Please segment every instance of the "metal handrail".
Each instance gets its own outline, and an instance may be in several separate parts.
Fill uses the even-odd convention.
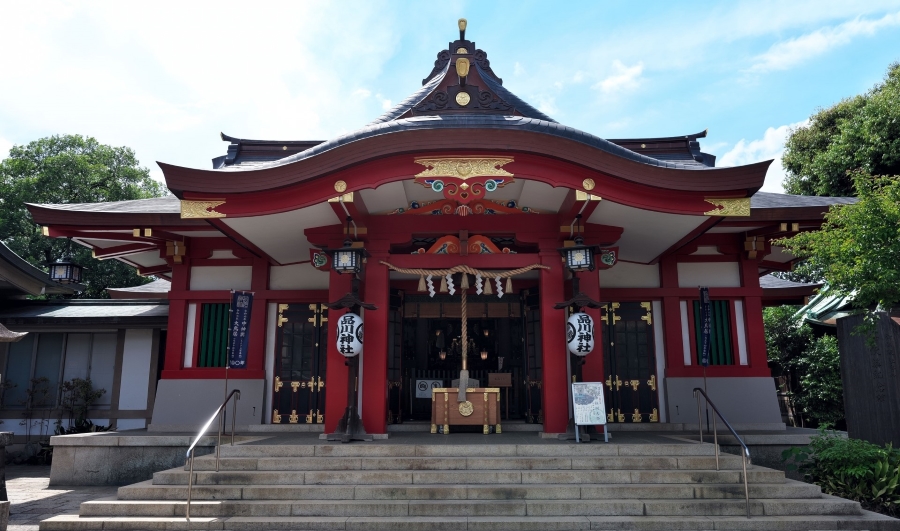
[[[716,470],[719,471],[719,446],[717,440],[717,434],[716,415],[719,417],[741,446],[743,450],[742,455],[743,477],[745,492],[747,519],[751,517],[750,510],[749,491],[747,473],[748,465],[752,466],[751,462],[749,449],[742,439],[709,398],[702,388],[693,388],[694,395],[697,400],[699,429],[700,435],[700,443],[703,444],[703,434],[700,395],[703,396],[708,406],[711,406],[715,414],[713,417],[713,430],[716,464]]]
[[[189,520],[190,516],[190,507],[192,495],[193,477],[193,464],[195,447],[198,443],[205,435],[209,427],[212,423],[223,411],[226,406],[233,396],[237,395],[233,401],[231,445],[234,446],[234,441],[236,410],[236,404],[240,397],[240,390],[234,389],[226,398],[202,428],[186,452],[187,465],[189,462],[189,483],[186,504],[186,519]],[[221,439],[223,428],[223,422],[220,421],[219,425],[216,449],[216,472],[219,472],[219,449],[221,445]]]

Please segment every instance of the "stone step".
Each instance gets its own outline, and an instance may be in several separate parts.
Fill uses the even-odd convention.
[[[480,485],[450,484],[432,485],[318,485],[314,486],[294,485],[194,486],[192,497],[196,500],[434,500],[454,500],[565,499],[569,500],[634,498],[647,499],[744,499],[743,484],[633,484],[591,485],[551,484],[536,485],[508,484]],[[749,484],[751,499],[764,498],[794,499],[822,497],[819,486],[788,480],[782,483]],[[118,500],[161,500],[184,501],[187,496],[187,486],[153,485],[151,480],[118,489]]]
[[[244,471],[194,472],[194,485],[250,485],[254,484],[277,485],[433,484],[437,483],[472,484],[520,483],[524,484],[563,483],[589,483],[606,484],[641,483],[742,483],[742,472],[738,470],[534,470],[521,471],[503,470],[450,470],[428,471],[368,470],[331,470],[327,471]],[[755,466],[747,472],[749,482],[779,483],[785,481],[784,472]],[[184,485],[188,483],[188,472],[178,469],[154,473],[153,480],[154,485]]]
[[[668,516],[616,516],[534,517],[530,516],[446,517],[243,517],[216,518],[192,517],[189,523],[182,517],[155,518],[81,517],[74,515],[57,516],[41,522],[39,531],[138,530],[220,530],[243,531],[277,530],[308,531],[331,530],[360,531],[419,531],[425,529],[432,531],[569,531],[594,529],[607,530],[658,531],[718,530],[745,531],[810,531],[814,530],[889,531],[900,531],[900,521],[869,512],[853,516],[759,516],[748,519],[741,516],[674,517]]]
[[[716,450],[711,443],[633,444],[592,443],[586,444],[560,444],[556,441],[539,444],[495,444],[491,445],[443,444],[416,445],[398,444],[355,444],[351,445],[309,444],[275,445],[251,444],[223,445],[220,449],[220,457],[433,457],[469,457],[474,455],[481,457],[564,457],[607,456],[713,456]]]
[[[605,469],[609,470],[636,469],[715,469],[715,456],[686,456],[674,457],[652,456],[606,456],[602,457],[407,457],[403,458],[387,457],[365,457],[361,458],[331,457],[254,458],[242,457],[219,459],[219,471],[311,471],[334,470],[502,470],[573,469],[592,470]],[[719,459],[719,469],[740,469],[742,465],[740,457],[722,453]],[[194,459],[193,471],[215,471],[215,459],[212,455]]]
[[[745,500],[715,499],[646,500],[621,498],[613,500],[315,500],[253,501],[244,500],[192,502],[191,515],[201,517],[266,516],[412,516],[644,516],[738,516],[746,514]],[[860,515],[861,511],[858,503],[831,497],[813,500],[751,499],[751,515]],[[113,517],[161,517],[184,516],[186,503],[180,501],[149,502],[138,501],[100,500],[82,503],[79,515],[86,517],[102,516]]]

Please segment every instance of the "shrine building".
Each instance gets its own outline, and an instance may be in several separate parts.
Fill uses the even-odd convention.
[[[707,132],[659,138],[604,139],[559,123],[507,90],[484,51],[466,38],[463,22],[459,38],[440,52],[421,84],[407,99],[360,129],[329,140],[251,140],[223,135],[228,151],[204,170],[160,163],[171,197],[95,204],[29,205],[30,212],[47,237],[68,238],[92,249],[96,258],[121,260],[146,275],[170,278],[168,327],[161,337],[164,351],[149,369],[159,377],[149,427],[159,430],[196,429],[223,400],[229,303],[232,289],[253,292],[246,368],[228,370],[229,388],[241,389],[237,422],[241,426],[281,424],[283,429],[333,432],[347,405],[348,385],[357,385],[360,415],[368,434],[386,434],[393,424],[416,422],[429,429],[432,386],[450,387],[459,376],[463,352],[468,351],[468,376],[485,384],[500,374],[510,383],[500,396],[503,423],[534,424],[546,434],[565,433],[571,413],[570,383],[574,380],[604,382],[608,424],[696,424],[697,408],[692,391],[707,377],[708,395],[738,429],[784,427],[767,359],[762,312],[768,297],[759,277],[790,268],[795,258],[770,240],[819,227],[832,199],[760,193],[770,161],[722,169],[699,147]],[[374,309],[361,310],[365,331],[358,379],[348,384],[348,367],[336,341],[335,324],[344,311],[326,307],[354,290],[354,275],[336,272],[332,252],[348,246],[366,250],[355,293]],[[567,310],[554,307],[580,294],[601,304],[586,310],[595,324],[593,352],[582,358],[567,353]],[[708,287],[712,302],[710,362],[704,372],[698,353],[701,287]],[[594,270],[572,273],[560,251],[575,245],[586,246],[597,262]]]

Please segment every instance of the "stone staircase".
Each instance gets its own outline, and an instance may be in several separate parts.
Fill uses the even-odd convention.
[[[551,442],[536,444],[418,444],[372,443],[344,445],[315,444],[223,446],[219,472],[215,472],[212,456],[197,457],[194,464],[195,482],[190,522],[184,518],[188,471],[178,468],[156,473],[152,480],[120,488],[117,498],[83,502],[79,515],[59,516],[41,522],[40,531],[133,529],[316,530],[532,530],[539,531],[589,529],[614,530],[900,530],[900,521],[863,511],[857,503],[821,494],[819,487],[785,479],[783,472],[755,466],[748,470],[752,518],[747,520],[740,457],[722,454],[720,471],[716,471],[713,445],[674,441],[670,444],[582,444]]]

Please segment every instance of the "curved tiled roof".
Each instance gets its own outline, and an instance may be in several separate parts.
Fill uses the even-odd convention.
[[[138,213],[142,212],[153,213],[167,213],[180,214],[180,200],[171,194],[165,197],[110,202],[90,203],[44,204],[28,204],[32,206],[57,210],[67,210],[84,212],[107,213]]]
[[[858,199],[854,197],[835,197],[813,196],[796,195],[765,192],[759,191],[751,197],[751,208],[788,208],[821,207],[835,205],[856,203]]]
[[[313,157],[321,153],[367,138],[402,131],[433,129],[464,129],[468,128],[491,129],[511,129],[545,134],[575,141],[623,158],[652,166],[672,169],[695,170],[710,169],[705,166],[665,161],[639,154],[596,136],[555,122],[536,118],[490,114],[456,114],[454,115],[421,116],[374,123],[361,129],[338,137],[296,154],[272,162],[245,167],[227,167],[220,170],[225,172],[255,170],[282,166]]]

